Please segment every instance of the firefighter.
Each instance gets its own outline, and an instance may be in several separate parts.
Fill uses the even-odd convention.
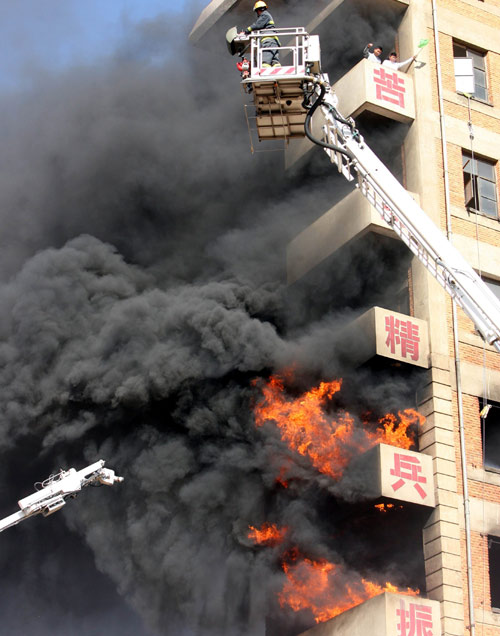
[[[262,67],[281,66],[279,59],[279,53],[276,47],[281,45],[277,35],[272,35],[275,25],[272,17],[267,8],[267,4],[262,0],[257,0],[254,6],[254,10],[257,15],[256,21],[245,30],[246,35],[254,31],[260,31],[269,30],[269,36],[265,36],[261,38],[260,45],[263,50],[262,53]]]

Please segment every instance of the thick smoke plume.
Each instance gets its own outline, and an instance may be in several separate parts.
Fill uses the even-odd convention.
[[[276,485],[276,456],[297,462],[270,427],[257,431],[251,410],[259,394],[252,381],[295,363],[304,383],[340,373],[335,357],[335,334],[352,310],[293,316],[293,290],[284,291],[284,255],[287,242],[322,211],[328,200],[328,164],[320,162],[316,173],[287,176],[278,153],[250,155],[234,60],[189,47],[185,40],[194,15],[172,20],[166,16],[138,25],[112,58],[62,74],[39,76],[29,91],[0,99],[2,144],[0,163],[0,310],[1,514],[11,513],[17,499],[31,492],[31,484],[62,466],[79,468],[102,457],[126,479],[120,487],[87,491],[55,517],[33,519],[2,535],[3,627],[10,634],[154,634],[182,636],[264,636],[266,619],[298,631],[305,625],[276,606],[276,595],[283,582],[278,549],[258,549],[247,539],[248,526],[270,521],[293,528],[288,538],[313,557],[343,562],[341,546],[333,542],[335,501],[307,463],[296,464],[297,484],[287,492]],[[364,380],[346,391],[346,399],[364,408],[378,400],[397,403],[409,385],[379,378],[376,385]],[[360,286],[353,273],[350,285]],[[360,547],[350,540],[353,553]]]

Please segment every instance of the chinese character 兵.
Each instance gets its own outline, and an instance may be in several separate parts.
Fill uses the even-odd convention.
[[[392,484],[393,491],[396,491],[404,485],[406,480],[414,482],[414,486],[423,500],[427,495],[427,494],[419,483],[426,483],[427,481],[426,477],[419,475],[422,469],[419,458],[415,456],[396,453],[394,456],[395,466],[390,470],[390,474],[399,478],[397,481]]]

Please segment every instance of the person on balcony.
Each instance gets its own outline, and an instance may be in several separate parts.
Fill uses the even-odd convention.
[[[373,43],[369,43],[363,50],[363,56],[370,61],[377,64],[382,64],[381,56],[383,51],[383,47],[376,45],[374,47]],[[369,50],[373,47],[373,51]]]
[[[414,61],[417,56],[415,55],[402,62],[398,62],[397,53],[394,51],[390,53],[388,58],[384,61],[382,65],[390,68],[394,70],[399,70],[403,68],[408,64]],[[402,72],[406,72],[407,68]]]
[[[269,35],[266,35],[260,38],[260,46],[262,50],[262,67],[281,66],[279,58],[279,52],[276,47],[281,46],[277,35],[273,35],[275,24],[273,19],[267,8],[267,4],[262,0],[258,0],[253,7],[257,15],[256,21],[245,30],[246,35],[256,31],[268,31]]]

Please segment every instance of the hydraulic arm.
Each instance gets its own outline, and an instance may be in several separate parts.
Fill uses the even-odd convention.
[[[417,257],[475,324],[477,330],[488,344],[493,345],[500,351],[500,302],[474,270],[367,145],[354,127],[354,121],[343,118],[337,110],[337,98],[330,90],[328,84],[320,80],[314,80],[309,87],[309,109],[305,124],[306,135],[315,143],[323,147],[330,159],[347,179],[357,181],[357,186],[386,222]],[[311,119],[316,110],[320,112],[323,122],[321,139],[316,139],[311,132]]]
[[[105,460],[100,460],[78,471],[71,467],[68,471],[62,470],[58,473],[35,485],[36,492],[18,501],[19,511],[0,520],[0,532],[20,522],[27,518],[42,513],[44,517],[52,514],[64,506],[68,498],[74,498],[85,487],[91,485],[112,485],[116,482],[121,482],[124,478],[116,476],[113,470],[104,468]]]

